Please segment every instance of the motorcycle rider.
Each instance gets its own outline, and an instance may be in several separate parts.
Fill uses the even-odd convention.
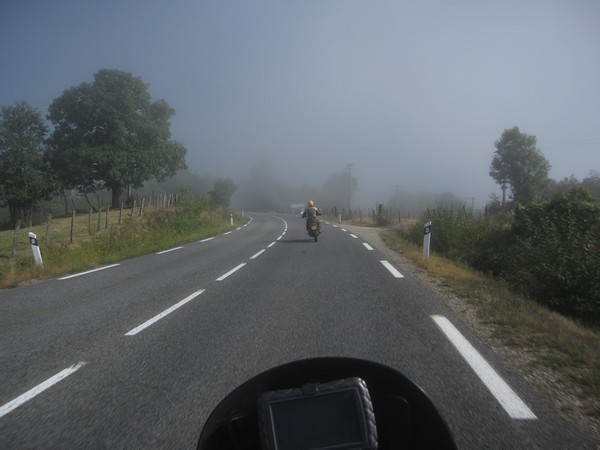
[[[317,221],[318,225],[318,229],[319,235],[321,231],[320,222],[316,217],[321,215],[320,209],[316,207],[313,200],[309,200],[305,209],[302,214],[302,218],[306,218],[306,227],[307,231],[309,230],[311,221],[314,217]]]

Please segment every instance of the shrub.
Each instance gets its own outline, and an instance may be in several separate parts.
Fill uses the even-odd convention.
[[[451,258],[468,264],[478,270],[501,277],[542,304],[565,314],[586,319],[600,320],[600,201],[585,189],[576,188],[566,193],[558,193],[548,200],[534,202],[526,206],[520,206],[511,214],[502,213],[475,219],[469,212],[440,208],[429,211],[412,227],[405,234],[405,238],[418,245],[422,244],[424,223],[432,221],[432,250]]]
[[[513,249],[514,259],[514,266],[508,276],[541,302],[564,313],[584,317],[600,318],[600,203],[588,190],[576,188],[567,193],[557,193],[548,201],[536,202],[516,210],[513,232],[515,240]]]

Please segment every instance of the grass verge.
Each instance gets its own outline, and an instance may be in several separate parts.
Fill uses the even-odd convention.
[[[49,278],[80,271],[169,248],[215,235],[236,228],[247,219],[236,215],[232,226],[229,213],[211,208],[206,204],[190,199],[188,203],[174,209],[151,211],[142,217],[134,216],[128,217],[119,224],[116,220],[116,211],[114,217],[103,220],[102,227],[98,230],[94,227],[90,234],[88,214],[77,215],[75,223],[73,243],[70,238],[71,218],[54,219],[51,224],[51,233],[49,239],[45,240],[46,225],[20,229],[18,236],[16,256],[12,256],[13,231],[0,232],[0,288],[10,288],[34,279]],[[29,231],[37,234],[44,265],[40,267],[34,265],[28,238]]]
[[[525,357],[530,378],[536,374],[543,374],[562,394],[556,400],[563,412],[573,415],[575,411],[589,420],[592,427],[598,432],[600,423],[600,331],[583,325],[545,308],[534,301],[516,294],[505,283],[491,278],[459,264],[433,254],[427,261],[423,260],[421,249],[403,239],[398,231],[383,231],[380,236],[388,247],[413,261],[432,275],[448,288],[473,312],[478,322],[484,326],[494,341]]]

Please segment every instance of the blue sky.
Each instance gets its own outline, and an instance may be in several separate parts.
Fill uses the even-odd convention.
[[[0,106],[25,100],[45,113],[48,104],[67,88],[92,79],[94,72],[106,67],[132,72],[149,84],[153,99],[163,98],[177,111],[172,123],[173,136],[187,147],[190,170],[242,180],[255,164],[269,164],[277,177],[293,186],[309,181],[320,186],[331,173],[342,171],[351,162],[358,181],[357,201],[370,205],[388,199],[397,185],[405,191],[450,191],[483,204],[490,193],[499,191],[487,173],[496,141],[506,127],[519,126],[524,133],[537,135],[539,147],[552,166],[551,176],[559,180],[572,174],[580,179],[600,166],[600,2],[593,0],[555,1],[424,1],[420,2],[344,0],[265,1],[113,1],[57,0],[53,1],[7,0],[0,7]]]

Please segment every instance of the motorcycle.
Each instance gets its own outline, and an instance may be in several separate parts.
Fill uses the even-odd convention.
[[[315,242],[319,241],[318,240],[318,236],[320,233],[319,221],[316,217],[312,217],[308,219],[308,236],[313,237]]]
[[[201,450],[222,449],[226,450],[249,449],[281,450],[294,449],[415,449],[426,448],[455,449],[456,445],[446,423],[424,391],[398,371],[382,364],[354,358],[327,357],[302,360],[289,363],[270,369],[248,380],[225,397],[210,414],[202,430],[197,448]]]

